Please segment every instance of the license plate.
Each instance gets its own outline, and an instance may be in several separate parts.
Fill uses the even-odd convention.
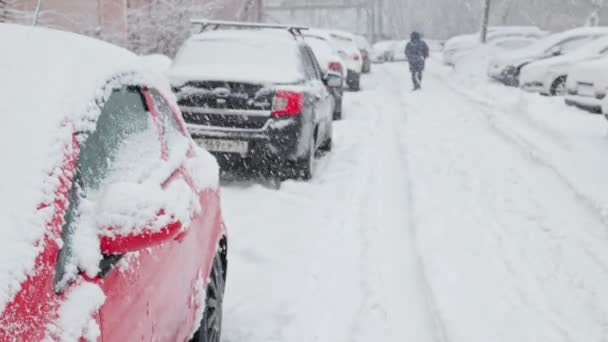
[[[212,152],[239,153],[237,154],[245,155],[248,151],[248,142],[244,141],[233,140],[211,139],[198,139],[197,141],[199,145]]]

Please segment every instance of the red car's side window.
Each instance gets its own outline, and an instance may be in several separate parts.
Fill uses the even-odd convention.
[[[74,246],[74,236],[81,222],[86,219],[86,215],[94,215],[83,210],[81,204],[85,197],[89,202],[98,200],[103,191],[108,185],[118,182],[141,182],[147,178],[152,170],[156,169],[162,160],[161,155],[161,145],[158,139],[158,131],[142,93],[138,87],[127,87],[115,90],[104,104],[93,131],[79,133],[82,140],[77,160],[72,188],[69,197],[69,205],[64,216],[65,220],[61,234],[64,244],[59,254],[55,279],[55,292],[62,292],[76,276],[78,262]]]

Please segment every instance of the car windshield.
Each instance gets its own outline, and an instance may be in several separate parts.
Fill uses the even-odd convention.
[[[538,41],[530,46],[527,50],[536,52],[537,53],[543,53],[547,52],[556,46],[570,39],[579,39],[587,35],[583,33],[575,34],[571,32],[564,32],[551,35],[545,38]],[[592,36],[589,32],[588,36]]]
[[[601,53],[608,48],[608,38],[599,38],[576,49],[571,52],[571,55],[583,57],[597,55]]]

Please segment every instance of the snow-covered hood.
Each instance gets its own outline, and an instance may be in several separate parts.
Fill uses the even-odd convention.
[[[44,247],[41,243],[47,233],[47,226],[53,213],[53,203],[65,154],[70,152],[73,130],[86,130],[91,128],[99,113],[96,100],[107,96],[100,91],[109,79],[125,73],[137,72],[140,59],[128,51],[97,40],[66,32],[6,24],[0,24],[0,39],[3,48],[0,57],[0,113],[2,120],[0,127],[0,156],[3,164],[0,170],[0,271],[0,314],[20,289],[22,283],[34,269],[36,257]],[[49,205],[46,209],[37,210],[40,206]]]

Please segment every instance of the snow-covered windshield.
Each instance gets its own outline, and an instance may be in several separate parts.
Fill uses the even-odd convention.
[[[608,37],[603,37],[605,38],[600,38],[590,42],[578,48],[573,50],[571,53],[572,56],[580,57],[591,56],[600,54],[604,54],[608,48]]]
[[[584,32],[582,31],[574,33],[571,31],[566,31],[568,32],[559,33],[551,35],[531,45],[527,50],[537,53],[545,53],[550,52],[551,49],[560,44],[563,44],[571,41],[575,45],[574,49],[579,47],[582,45],[576,45],[577,41],[582,43],[591,41],[593,34],[592,32]]]

